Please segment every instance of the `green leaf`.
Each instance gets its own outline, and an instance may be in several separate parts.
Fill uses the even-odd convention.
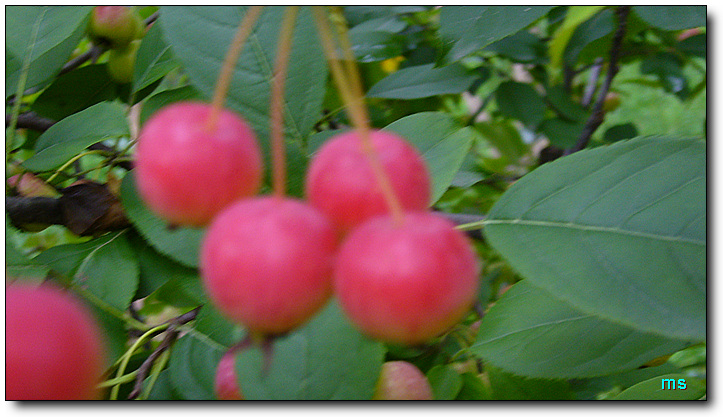
[[[545,43],[538,37],[526,31],[520,31],[515,34],[502,39],[487,46],[484,50],[496,53],[513,61],[523,63],[536,63],[543,64],[546,56],[545,51]]]
[[[633,11],[642,19],[651,25],[666,31],[671,31],[706,26],[707,12],[706,6],[633,6]]]
[[[22,164],[31,171],[46,171],[57,168],[78,154],[91,145],[109,138],[129,135],[129,130],[123,106],[113,102],[101,102],[73,115],[67,117],[52,126],[38,138],[35,147],[36,154],[31,157]]]
[[[615,125],[606,129],[603,136],[603,140],[610,143],[633,138],[639,135],[637,129],[633,123],[624,123],[622,124]]]
[[[482,322],[476,342],[469,350],[496,366],[519,375],[544,378],[587,378],[613,374],[634,369],[657,357],[672,353],[685,347],[685,342],[638,331],[577,310],[524,280],[511,287],[489,311]]]
[[[157,250],[186,266],[198,267],[199,247],[203,234],[203,230],[185,227],[169,228],[166,222],[158,217],[147,208],[138,194],[135,185],[134,173],[130,172],[122,179],[121,190],[121,200],[129,219],[147,241]]]
[[[373,98],[401,99],[406,100],[429,97],[445,94],[456,94],[466,91],[476,79],[476,75],[470,73],[460,64],[454,64],[439,68],[435,68],[433,63],[404,68],[389,75],[378,82],[369,89],[367,96]]]
[[[160,372],[158,377],[153,387],[148,396],[147,400],[168,401],[182,400],[185,399],[175,391],[170,377],[170,370],[167,368]]]
[[[501,197],[489,213],[484,230],[489,241],[520,274],[555,297],[582,311],[644,331],[681,339],[704,340],[706,336],[706,146],[703,140],[657,137],[645,137],[579,152],[544,165],[519,180]]]
[[[394,132],[404,137],[418,149],[426,161],[431,176],[432,186],[432,195],[430,203],[436,202],[449,187],[462,164],[471,147],[475,133],[473,129],[469,127],[461,128],[448,114],[440,112],[421,112],[402,118],[387,126],[383,129]]]
[[[383,31],[356,31],[353,29],[349,31],[349,36],[353,52],[358,61],[363,63],[380,61],[402,55],[405,38],[394,33]]]
[[[542,379],[535,379],[514,375],[492,366],[485,366],[492,392],[491,400],[517,401],[538,400],[573,400],[574,396],[569,384],[567,381],[561,381]]]
[[[218,344],[220,350],[227,349],[241,341],[246,333],[244,329],[233,323],[227,319],[214,307],[212,303],[206,303],[200,310],[195,321],[195,325],[194,329],[198,332],[193,336],[207,338],[212,342]]]
[[[499,121],[489,121],[475,124],[475,128],[481,135],[485,139],[491,143],[507,161],[514,163],[529,151],[529,146],[524,143],[518,130],[510,120],[501,120]]]
[[[446,62],[453,62],[461,59],[474,52],[496,41],[516,33],[547,13],[554,6],[446,6],[441,8],[440,19],[440,35],[446,40],[454,43],[446,58]]]
[[[547,137],[551,144],[559,148],[564,149],[570,148],[576,144],[582,134],[585,125],[585,121],[572,122],[561,118],[551,118],[543,121],[540,126],[540,131]]]
[[[55,77],[69,57],[85,32],[87,19],[91,6],[7,6],[6,11],[6,57],[10,58],[6,70],[5,93],[7,97],[15,92],[25,76],[23,90],[40,85]]]
[[[614,14],[612,9],[607,9],[595,14],[589,19],[576,26],[565,47],[562,58],[564,62],[571,66],[575,65],[582,51],[594,42],[612,33],[616,26]],[[604,48],[596,48],[595,52],[598,57],[601,53],[601,51],[605,51],[609,49],[609,44]],[[556,50],[555,53],[560,52]]]
[[[550,65],[554,68],[560,68],[563,60],[563,55],[570,39],[573,35],[575,31],[581,24],[589,19],[606,6],[570,6],[567,11],[564,21],[557,29],[553,35],[552,39],[549,43],[549,48],[548,52],[551,60]]]
[[[615,400],[648,400],[655,401],[678,400],[698,400],[706,395],[706,383],[702,380],[695,378],[691,378],[684,374],[669,374],[658,376],[639,383],[625,390],[612,399]]]
[[[245,398],[252,400],[367,400],[371,398],[382,366],[385,350],[380,342],[373,341],[360,334],[346,319],[336,302],[332,302],[305,326],[274,343],[270,367],[265,374],[262,368],[262,352],[257,348],[250,348],[237,354],[236,369],[240,386]]]
[[[528,84],[509,81],[500,84],[495,93],[496,100],[501,113],[510,117],[521,121],[527,126],[534,128],[541,122],[544,116],[545,105],[539,94]]]
[[[140,122],[142,125],[157,111],[166,106],[179,101],[194,100],[201,100],[201,95],[197,90],[191,86],[186,86],[182,87],[162,91],[151,96],[146,100],[141,109]]]
[[[190,335],[183,336],[174,344],[168,365],[170,381],[175,392],[185,400],[215,400],[214,387],[214,380],[217,366],[224,352]]]
[[[81,287],[109,305],[121,311],[125,311],[132,300],[137,288],[139,271],[138,262],[124,232],[110,234],[84,243],[60,245],[47,250],[35,258],[36,262],[44,264],[65,276],[72,279],[74,284]]]
[[[463,385],[455,399],[460,401],[479,400],[487,400],[491,399],[491,394],[488,388],[484,384],[479,376],[469,372],[466,372],[461,375]]]
[[[550,106],[562,117],[571,122],[586,121],[589,117],[590,112],[584,108],[583,108],[581,104],[573,100],[569,92],[566,92],[563,86],[554,86],[547,89],[547,93],[545,99]]]
[[[219,75],[223,59],[247,7],[237,6],[164,6],[159,10],[165,38],[182,64],[192,83],[204,97],[211,97]],[[273,67],[276,57],[276,46],[282,20],[283,7],[266,7],[257,21],[234,69],[226,103],[228,107],[237,111],[249,122],[259,137],[261,143],[268,152],[270,87],[273,79]],[[309,8],[303,8],[299,14],[294,31],[285,90],[285,133],[288,138],[302,139],[310,133],[321,115],[323,98],[326,90],[327,68],[322,49],[318,41],[314,22]]]
[[[198,306],[208,302],[200,282],[199,273],[197,269],[185,266],[158,252],[144,241],[142,237],[136,235],[131,241],[140,265],[139,287],[135,298],[147,297],[145,304],[160,303],[181,308]]]
[[[161,21],[158,21],[150,28],[144,37],[137,52],[134,66],[133,85],[132,91],[135,93],[149,86],[164,76],[179,64],[174,57],[170,47],[163,38],[163,34]]]
[[[109,78],[105,64],[97,64],[81,67],[60,76],[38,96],[32,106],[34,111],[43,116],[56,120],[62,119],[98,103],[115,99],[118,95],[118,86]]]
[[[454,400],[457,396],[461,389],[463,384],[462,378],[458,372],[450,365],[437,365],[430,369],[426,375],[432,388],[433,394],[433,398],[436,400]]]

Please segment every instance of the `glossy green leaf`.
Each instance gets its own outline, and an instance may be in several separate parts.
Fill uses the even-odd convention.
[[[515,126],[513,122],[509,120],[501,120],[497,121],[488,121],[475,124],[475,128],[481,135],[485,139],[491,143],[499,151],[504,159],[510,162],[515,162],[529,151],[529,146],[523,142],[519,131]]]
[[[163,38],[162,24],[160,20],[151,27],[143,38],[137,53],[134,65],[133,84],[133,92],[137,92],[149,86],[164,76],[170,71],[178,66],[170,47]]]
[[[250,348],[237,354],[236,369],[240,386],[245,398],[252,400],[366,400],[371,398],[380,372],[385,352],[382,344],[367,338],[356,330],[347,320],[335,301],[331,303],[303,327],[274,342],[273,353],[268,371],[264,373],[262,354],[258,348]]]
[[[581,136],[585,125],[585,121],[578,121],[574,122],[559,118],[551,118],[543,121],[540,125],[540,131],[547,137],[551,144],[561,149],[565,149],[573,147],[577,142]]]
[[[707,12],[706,6],[694,5],[696,6],[634,6],[633,10],[638,16],[651,25],[667,31],[679,30],[697,27],[702,27],[706,26]]]
[[[22,164],[31,171],[47,171],[58,167],[80,153],[89,146],[105,139],[129,135],[128,123],[126,119],[123,106],[114,102],[101,102],[73,115],[67,117],[52,126],[39,137],[35,145],[36,153]]]
[[[454,64],[435,69],[434,64],[426,64],[401,69],[387,76],[371,87],[367,93],[367,97],[376,98],[399,99],[408,100],[429,97],[445,94],[458,94],[467,90],[477,77],[472,73],[468,72],[461,64]]]
[[[160,10],[161,21],[165,38],[188,75],[194,87],[207,98],[211,97],[219,74],[223,59],[240,22],[248,6],[162,6]],[[241,113],[254,129],[266,150],[269,134],[269,102],[273,68],[276,57],[276,46],[282,20],[283,7],[266,7],[257,21],[234,69],[226,103],[228,107]],[[285,133],[287,137],[302,139],[310,133],[321,114],[321,107],[326,88],[327,68],[310,9],[306,7],[300,10],[294,31],[285,90]]]
[[[645,137],[579,152],[544,165],[519,180],[497,202],[489,213],[484,230],[489,241],[520,274],[555,297],[582,311],[643,331],[681,339],[702,340],[706,338],[706,147],[703,140],[660,137]]]
[[[592,17],[575,27],[565,46],[562,58],[564,62],[571,66],[575,64],[582,51],[594,42],[612,33],[616,26],[614,13],[612,9],[607,9],[594,14]],[[601,51],[605,51],[609,49],[609,45],[605,48],[598,48],[595,52],[596,56],[600,56]]]
[[[470,350],[492,364],[515,374],[544,378],[586,378],[613,374],[636,368],[655,358],[672,353],[687,346],[686,342],[669,339],[653,334],[644,333],[577,310],[565,303],[554,298],[548,293],[523,280],[511,287],[489,311],[482,322],[476,341]]]
[[[140,117],[141,126],[157,111],[166,106],[179,101],[194,100],[201,100],[201,95],[197,90],[191,86],[186,86],[172,89],[164,90],[149,97],[142,106]]]
[[[570,400],[574,399],[574,395],[567,381],[529,378],[512,374],[490,365],[485,367],[486,373],[492,390],[491,400],[515,401],[544,400]]]
[[[186,335],[175,342],[168,365],[170,381],[175,392],[186,400],[215,400],[214,387],[214,380],[217,366],[224,352],[207,343],[191,335]]]
[[[45,251],[35,258],[36,262],[47,265],[52,269],[69,278],[77,285],[109,305],[121,311],[125,311],[130,303],[137,289],[139,268],[137,260],[124,232],[111,234],[79,244],[68,244],[56,246]]]
[[[195,321],[194,331],[194,337],[208,339],[213,343],[218,344],[217,349],[223,350],[227,349],[241,341],[246,333],[244,329],[225,318],[211,303],[206,303],[200,310]]]
[[[476,133],[470,126],[462,128],[447,114],[440,112],[421,112],[398,120],[383,129],[392,131],[404,137],[420,151],[426,162],[431,175],[432,185],[431,205],[438,200],[451,184],[470,149]]]
[[[145,297],[144,310],[149,304],[158,303],[162,306],[170,305],[182,308],[186,307],[191,308],[204,304],[208,302],[201,284],[198,270],[181,264],[158,252],[144,241],[142,237],[136,235],[130,241],[134,248],[140,267],[139,286],[136,297],[140,298]]]
[[[526,126],[535,127],[542,121],[544,116],[545,104],[540,96],[531,85],[523,83],[510,81],[500,84],[495,93],[496,100],[501,113],[507,116],[522,121]]]
[[[449,62],[454,62],[486,46],[491,43],[513,34],[524,28],[551,10],[553,6],[446,6],[441,8],[440,19],[440,35],[446,40],[454,44],[445,59]]]
[[[133,173],[129,172],[123,179],[121,186],[121,200],[127,215],[129,219],[147,241],[158,251],[187,266],[198,267],[199,248],[204,230],[184,227],[170,228],[165,221],[158,217],[146,207],[137,192]]]
[[[639,383],[625,390],[612,399],[615,400],[632,400],[637,401],[644,400],[657,401],[680,400],[698,400],[705,396],[707,391],[705,382],[696,378],[691,378],[684,374],[666,374],[668,375],[657,376],[648,380]]]
[[[437,365],[428,371],[426,375],[432,388],[433,394],[433,398],[436,400],[454,400],[462,388],[463,382],[462,378],[458,372],[450,365]]]
[[[491,399],[491,394],[489,389],[484,384],[479,376],[470,372],[466,372],[461,375],[462,382],[462,386],[457,395],[456,400],[465,401],[470,401],[487,400]]]
[[[75,48],[85,32],[87,19],[91,6],[6,6],[6,57],[10,65],[6,64],[5,97],[16,93],[19,83],[24,83],[23,90],[40,85],[56,76]]]
[[[32,105],[33,110],[41,115],[55,120],[59,120],[99,103],[112,100],[119,96],[118,85],[111,80],[104,64],[90,64],[76,69],[60,76],[40,94]]]
[[[558,68],[562,65],[563,55],[570,39],[573,35],[577,27],[604,8],[606,6],[569,6],[563,22],[556,30],[549,44],[549,55],[551,60],[550,65],[553,67]]]
[[[515,34],[504,38],[487,46],[484,50],[495,53],[508,58],[516,62],[525,63],[536,63],[543,64],[546,56],[545,47],[545,43],[537,36],[525,31],[520,31]]]

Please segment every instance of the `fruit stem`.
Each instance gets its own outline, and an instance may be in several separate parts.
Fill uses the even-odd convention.
[[[270,109],[271,128],[272,160],[273,171],[272,176],[274,196],[280,198],[284,196],[286,191],[286,160],[283,125],[284,91],[294,25],[299,11],[299,6],[289,6],[285,10],[279,37],[273,78]]]
[[[342,67],[336,55],[334,42],[330,27],[323,6],[314,6],[313,10],[315,19],[324,50],[336,85],[345,103],[349,109],[348,113],[359,134],[362,149],[369,162],[377,182],[380,187],[393,219],[395,225],[400,225],[403,221],[403,210],[398,198],[392,187],[388,176],[383,167],[376,151],[373,146],[370,136],[370,128],[366,108],[364,104],[361,83],[346,30],[337,31],[345,57],[347,74]],[[337,25],[346,26],[337,15]]]
[[[212,101],[211,111],[206,122],[206,130],[213,130],[223,106],[233,74],[233,70],[247,38],[251,33],[254,24],[261,12],[263,6],[252,6],[246,12],[238,28],[226,55],[216,84]]]

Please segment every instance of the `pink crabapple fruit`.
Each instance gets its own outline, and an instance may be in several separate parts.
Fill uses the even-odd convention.
[[[6,286],[6,400],[88,400],[99,399],[101,392],[95,387],[101,381],[105,363],[104,347],[99,328],[88,310],[69,293],[47,283],[37,287],[16,282]]]
[[[232,321],[243,325],[253,333],[264,335],[284,334],[302,324],[324,305],[330,296],[332,288],[331,279],[333,258],[338,245],[338,234],[332,223],[313,207],[292,198],[270,196],[239,201],[226,209],[212,222],[202,243],[200,265],[204,285],[215,306]]]
[[[391,361],[383,364],[382,368],[372,400],[433,400],[433,393],[429,381],[421,371],[411,363],[404,361]]]
[[[363,151],[361,140],[357,131],[351,131],[336,135],[324,144],[312,158],[306,177],[306,195],[311,204],[323,212],[342,230],[348,230],[374,216],[389,213],[389,207],[370,165],[368,157]],[[431,187],[428,170],[423,159],[417,150],[403,138],[391,132],[371,130],[370,138],[382,166],[400,203],[402,210],[422,210],[427,208],[430,202]]]
[[[397,224],[391,216],[382,216],[371,219],[352,231],[346,238],[337,255],[334,276],[334,287],[340,303],[350,320],[369,336],[388,342],[406,345],[420,344],[437,336],[458,322],[471,307],[477,295],[479,265],[468,238],[449,221],[431,212],[405,212],[402,224]]]
[[[214,392],[218,400],[242,400],[244,399],[240,392],[240,388],[237,380],[235,368],[235,352],[233,349],[226,352],[222,357],[217,367],[214,384]]]
[[[261,185],[263,165],[260,150],[254,132],[242,118],[230,110],[222,109],[214,125],[208,127],[207,120],[212,110],[209,104],[198,102],[179,102],[168,106],[155,113],[145,124],[140,132],[136,157],[136,181],[139,193],[148,206],[157,214],[172,224],[198,227],[208,224],[219,211],[236,200],[256,194]]]

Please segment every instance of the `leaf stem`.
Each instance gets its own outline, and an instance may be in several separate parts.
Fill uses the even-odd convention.
[[[233,74],[233,69],[239,57],[245,43],[253,28],[255,22],[261,13],[263,6],[252,6],[246,12],[236,32],[225,58],[216,84],[212,101],[212,107],[206,123],[206,128],[211,131],[216,123],[223,106]]]
[[[59,168],[55,171],[53,175],[45,182],[50,183],[63,171],[69,167],[75,162],[85,156],[95,154],[103,154],[104,152],[100,150],[90,150],[77,155],[64,164]]]
[[[278,42],[277,52],[272,85],[270,112],[273,171],[272,176],[274,194],[278,199],[286,194],[286,159],[284,139],[283,119],[284,91],[291,45],[294,26],[299,10],[299,6],[289,6],[285,10]]]
[[[367,111],[364,104],[361,84],[355,60],[351,51],[350,43],[346,30],[336,31],[345,55],[346,71],[342,68],[336,55],[336,48],[328,21],[323,6],[313,6],[314,16],[325,53],[337,88],[341,94],[343,100],[347,106],[349,115],[356,129],[358,130],[362,149],[369,162],[377,182],[380,187],[390,211],[396,225],[403,224],[403,211],[400,201],[393,189],[388,176],[383,167],[376,151],[373,146],[370,136],[370,129]],[[341,21],[337,23],[344,25]]]

